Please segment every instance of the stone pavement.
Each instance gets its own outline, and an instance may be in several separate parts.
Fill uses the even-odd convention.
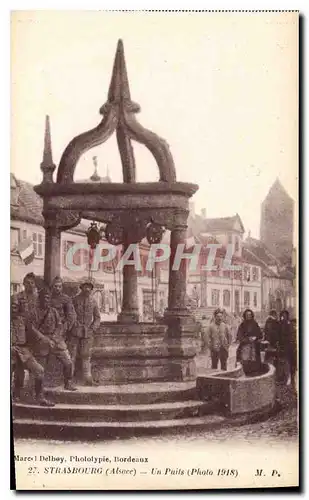
[[[295,393],[291,387],[281,386],[277,386],[277,397],[281,405],[281,410],[277,413],[265,421],[243,425],[236,427],[222,426],[222,428],[216,429],[210,431],[191,429],[185,431],[162,435],[158,435],[149,437],[142,436],[127,438],[117,438],[116,440],[124,444],[126,443],[134,446],[135,444],[148,446],[164,444],[175,445],[181,449],[181,446],[193,446],[193,449],[197,449],[196,446],[204,446],[208,443],[214,442],[219,443],[225,443],[230,442],[234,446],[242,443],[253,444],[263,440],[268,446],[272,446],[281,443],[297,446],[298,436],[297,398]],[[39,440],[35,439],[25,439],[19,438],[15,440],[16,445],[31,447],[33,454],[37,444],[38,450],[44,445],[44,452],[49,453],[53,452],[57,443],[66,443],[66,453],[73,452],[79,442]],[[115,440],[82,443],[87,444],[88,451],[100,452],[103,442],[105,451],[115,446]]]

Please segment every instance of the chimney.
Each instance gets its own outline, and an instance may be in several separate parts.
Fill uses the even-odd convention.
[[[206,208],[202,208],[201,211],[201,215],[203,219],[206,219],[207,215]]]

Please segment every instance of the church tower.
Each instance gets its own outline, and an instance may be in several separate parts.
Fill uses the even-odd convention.
[[[261,208],[260,239],[268,247],[271,252],[285,264],[289,263],[292,257],[293,241],[293,228],[294,206],[294,202],[282,185],[278,178],[271,187],[266,197],[262,203]]]

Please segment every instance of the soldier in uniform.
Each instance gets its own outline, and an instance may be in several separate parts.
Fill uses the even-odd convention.
[[[61,320],[63,329],[63,335],[66,339],[76,320],[76,315],[74,307],[71,298],[67,295],[63,293],[63,283],[62,278],[58,276],[53,279],[52,288],[51,307],[57,310]]]
[[[80,286],[81,292],[73,298],[73,304],[76,312],[77,318],[70,335],[69,346],[74,368],[78,351],[79,351],[81,359],[83,381],[87,385],[97,385],[97,383],[93,380],[91,372],[91,353],[93,341],[93,336],[100,324],[101,319],[98,306],[91,294],[94,286],[93,280],[89,278],[83,280]]]
[[[63,367],[64,387],[67,390],[76,390],[76,387],[72,384],[73,370],[72,361],[63,337],[63,329],[61,320],[57,310],[51,307],[51,290],[45,286],[39,291],[39,306],[36,310],[34,315],[31,321],[30,330],[33,337],[39,334],[43,334],[45,338],[45,342],[38,342],[33,338],[33,350],[35,356],[42,366],[45,367],[50,354],[53,354],[61,363]]]
[[[33,312],[37,309],[38,305],[38,294],[36,282],[36,278],[35,273],[31,272],[26,274],[23,280],[24,290],[20,292],[15,296],[18,302],[21,314],[23,315],[26,320],[30,317]]]
[[[12,297],[11,302],[11,316],[10,323],[12,348],[11,349],[11,366],[13,377],[13,399],[17,402],[20,398],[20,394],[24,384],[24,375],[25,369],[34,376],[35,395],[37,402],[42,406],[54,406],[53,403],[44,398],[43,386],[44,370],[42,366],[34,357],[29,349],[26,328],[26,321],[21,312],[20,306],[16,297]],[[42,340],[43,336],[38,334],[38,340]]]

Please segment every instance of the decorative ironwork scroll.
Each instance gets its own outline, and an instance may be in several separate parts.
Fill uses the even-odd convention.
[[[131,138],[146,146],[155,158],[159,169],[160,181],[171,183],[176,182],[176,172],[172,156],[167,143],[156,134],[148,130],[138,123],[134,114],[140,111],[140,106],[131,100],[125,61],[123,43],[119,39],[117,48],[107,102],[101,107],[100,112],[103,116],[101,123],[96,127],[74,138],[68,145],[61,158],[57,175],[57,183],[65,184],[72,183],[76,165],[82,154],[92,148],[102,144],[116,131],[117,139],[123,170],[123,179],[125,183],[132,183],[136,182],[134,153],[131,142]]]

